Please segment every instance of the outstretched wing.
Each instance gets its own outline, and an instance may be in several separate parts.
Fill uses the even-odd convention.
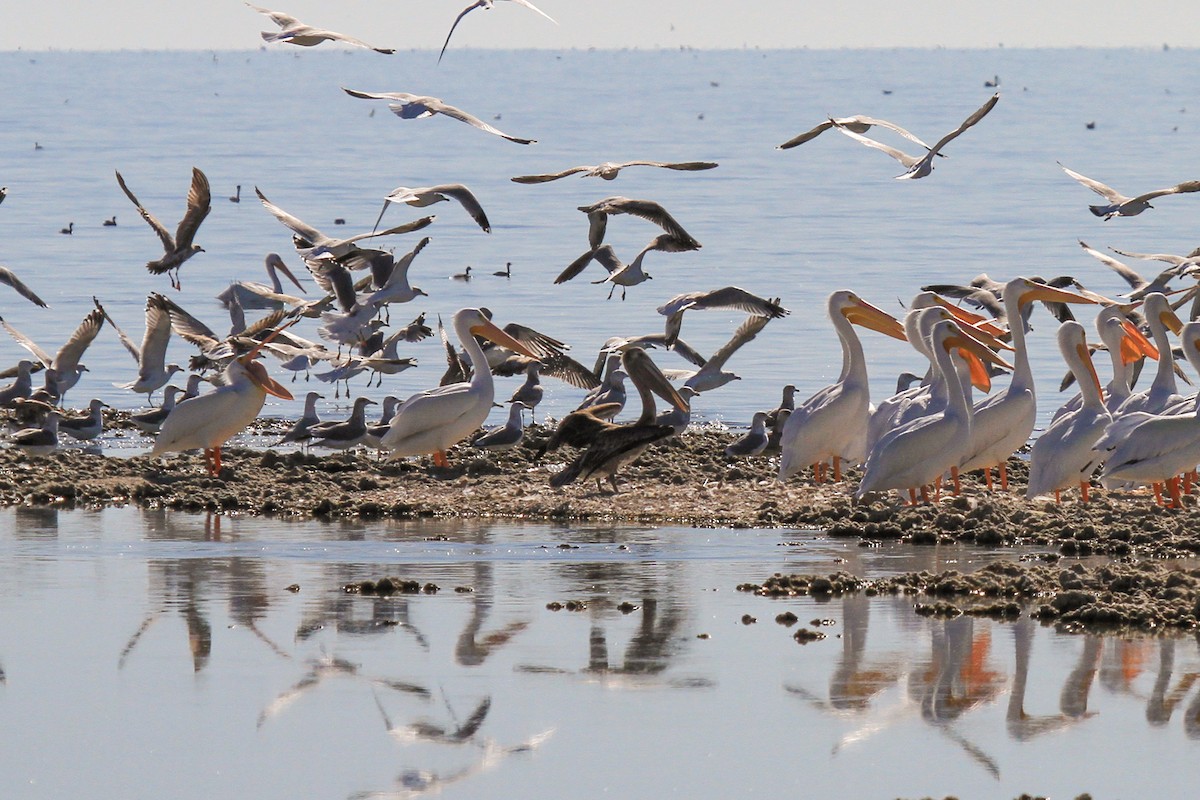
[[[126,195],[135,206],[139,213],[157,234],[162,242],[165,251],[170,252],[175,249],[175,243],[169,231],[151,214],[142,206],[140,202],[127,186],[120,172],[116,171],[116,177],[121,188]]]

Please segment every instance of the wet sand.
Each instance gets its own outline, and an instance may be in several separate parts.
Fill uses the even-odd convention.
[[[1025,462],[1010,459],[1010,490],[988,492],[976,476],[966,477],[963,495],[916,507],[903,506],[895,493],[856,505],[852,500],[855,472],[844,483],[815,485],[807,474],[780,485],[775,479],[777,460],[766,456],[734,462],[722,453],[735,434],[716,429],[701,429],[653,446],[623,474],[617,495],[589,480],[556,490],[547,481],[572,454],[563,450],[538,461],[535,450],[549,432],[534,426],[521,446],[501,453],[483,453],[462,445],[451,452],[451,467],[438,469],[429,458],[385,462],[361,451],[333,454],[226,449],[221,477],[209,477],[199,453],[122,458],[69,450],[38,458],[10,448],[0,450],[0,504],[96,507],[127,504],[188,510],[317,517],[356,516],[364,518],[467,517],[518,520],[580,520],[711,527],[774,527],[809,530],[858,540],[860,547],[891,539],[919,545],[959,542],[1024,549],[1015,559],[967,578],[955,573],[899,577],[871,583],[834,575],[836,591],[919,593],[921,613],[1027,613],[1068,626],[1123,625],[1147,631],[1194,628],[1200,615],[1200,571],[1161,562],[1200,554],[1200,514],[1192,497],[1180,511],[1156,507],[1149,492],[1094,492],[1091,504],[1081,504],[1075,491],[1062,503],[1023,500]],[[809,593],[815,576],[801,576],[781,590],[770,576],[746,576],[748,584],[765,593],[785,594],[806,581]],[[1060,557],[1106,555],[1121,563],[1111,567],[1057,566]],[[260,420],[257,433],[270,435],[285,428],[281,421]]]

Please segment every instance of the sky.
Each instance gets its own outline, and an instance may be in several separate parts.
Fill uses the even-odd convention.
[[[856,0],[536,0],[535,4],[560,24],[556,25],[513,2],[498,1],[492,10],[476,9],[463,20],[454,36],[454,46],[486,48],[694,48],[1027,47],[1195,47],[1200,46],[1200,1],[1186,0]],[[235,0],[0,0],[0,51],[64,49],[79,50],[246,50],[262,45],[258,32],[272,27],[268,19]],[[439,49],[452,21],[470,0],[263,0],[311,25],[354,36],[381,47],[401,49]]]

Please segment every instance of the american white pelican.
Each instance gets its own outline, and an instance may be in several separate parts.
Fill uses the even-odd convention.
[[[271,282],[269,286],[260,282],[248,281],[236,281],[216,296],[222,306],[228,309],[235,302],[243,309],[267,309],[271,310],[298,305],[304,302],[301,298],[285,294],[279,274],[281,271],[301,292],[306,292],[305,287],[286,265],[276,252],[266,254],[264,261],[265,267]]]
[[[443,201],[456,200],[486,234],[491,232],[490,223],[482,206],[470,189],[462,184],[442,184],[436,186],[416,188],[399,187],[391,191],[384,199],[384,203],[375,225],[376,229],[389,205],[393,203],[403,203],[416,208],[423,208]]]
[[[1079,407],[1060,416],[1036,439],[1031,450],[1029,479],[1026,497],[1030,499],[1051,492],[1058,498],[1060,490],[1075,485],[1079,486],[1083,502],[1088,502],[1090,478],[1103,455],[1092,449],[1113,417],[1104,405],[1102,389],[1089,352],[1084,329],[1077,321],[1067,321],[1060,326],[1057,335],[1059,349],[1080,387],[1082,402]]]
[[[767,447],[768,437],[766,430],[767,412],[757,412],[752,416],[751,428],[746,434],[733,442],[725,448],[725,455],[734,458],[751,456],[760,454]]]
[[[296,18],[283,12],[269,10],[255,6],[247,2],[248,7],[270,18],[281,29],[277,31],[265,31],[261,33],[262,39],[270,43],[280,42],[305,47],[314,46],[326,41],[336,41],[371,50],[383,54],[393,54],[396,50],[375,47],[361,40],[336,32],[317,28],[301,22]]]
[[[44,308],[48,307],[46,303],[15,275],[12,270],[6,267],[0,266],[0,282],[9,286],[32,303]]]
[[[258,353],[257,349],[233,359],[225,370],[222,385],[209,392],[175,406],[163,423],[150,456],[201,448],[211,476],[219,476],[221,468],[221,448],[229,438],[241,431],[257,417],[268,394],[288,400],[294,399],[289,391],[270,377],[262,364],[254,360]]]
[[[941,149],[951,141],[976,124],[991,111],[1000,98],[998,92],[974,112],[955,129],[944,136],[921,157],[911,156],[899,150],[866,137],[846,127],[838,125],[838,129],[844,134],[868,146],[879,150],[899,161],[907,170],[896,178],[901,179],[918,179],[929,175],[933,169],[933,159],[940,154]]]
[[[973,415],[954,358],[961,351],[969,353],[972,374],[983,368],[975,359],[1004,364],[992,351],[964,334],[955,322],[942,318],[931,328],[929,347],[934,354],[937,370],[946,378],[947,402],[941,412],[918,418],[891,430],[881,439],[867,457],[861,482],[854,496],[860,500],[866,493],[892,489],[909,492],[909,501],[915,505],[918,490],[927,499],[926,488],[955,466],[969,449]],[[944,310],[935,308],[920,313],[940,317]]]
[[[857,324],[901,340],[905,339],[903,328],[897,320],[849,291],[841,290],[830,295],[827,305],[829,315],[842,346],[842,368],[837,382],[822,389],[795,408],[784,426],[780,441],[781,457],[778,478],[783,481],[807,466],[813,465],[818,480],[823,479],[823,464],[832,459],[835,479],[840,479],[840,466],[843,459],[857,464],[865,458],[866,430],[870,404],[866,363],[861,343],[853,328]]]
[[[60,417],[58,430],[60,434],[66,434],[77,440],[84,441],[94,440],[99,437],[103,430],[103,409],[110,407],[99,399],[91,399],[87,413],[80,417]]]
[[[1181,506],[1178,475],[1194,469],[1200,461],[1200,401],[1194,413],[1183,415],[1151,416],[1122,435],[1107,456],[1102,476],[1106,483],[1126,481],[1153,483],[1166,482],[1170,490],[1172,506]],[[1200,370],[1200,322],[1189,322],[1183,328],[1181,337],[1184,353],[1194,368]]]
[[[1135,216],[1152,207],[1149,201],[1158,197],[1173,194],[1200,191],[1200,181],[1195,180],[1182,183],[1169,188],[1147,192],[1134,197],[1127,197],[1106,185],[1067,168],[1059,162],[1059,166],[1071,177],[1107,200],[1107,204],[1089,206],[1089,210],[1096,216],[1101,217],[1107,220],[1115,216]]]
[[[1112,367],[1112,378],[1104,388],[1103,403],[1111,415],[1131,396],[1131,374],[1130,365],[1146,357],[1158,359],[1158,350],[1126,316],[1119,306],[1106,306],[1097,315],[1095,324],[1100,338],[1108,351]],[[1052,423],[1062,415],[1080,408],[1083,399],[1082,394],[1078,394],[1055,412]]]
[[[760,297],[738,287],[730,286],[706,292],[689,292],[675,296],[657,308],[658,313],[667,317],[664,340],[667,347],[671,347],[678,338],[681,330],[684,312],[691,310],[722,309],[735,309],[751,314],[776,318],[790,314],[789,310],[781,306],[778,301]]]
[[[1170,405],[1182,399],[1175,376],[1175,363],[1168,331],[1178,334],[1182,331],[1183,323],[1170,307],[1169,303],[1163,293],[1152,293],[1145,298],[1143,311],[1158,354],[1158,363],[1155,375],[1148,389],[1132,393],[1114,412],[1114,421],[1125,415],[1136,412],[1161,413]]]
[[[932,149],[928,144],[900,126],[885,120],[862,115],[856,115],[848,117],[829,118],[810,129],[775,147],[781,150],[794,148],[811,140],[835,126],[859,134],[865,134],[874,126],[879,126],[892,131],[927,150]]]
[[[104,315],[98,310],[93,310],[83,320],[70,337],[52,357],[31,339],[0,318],[0,324],[16,342],[35,356],[46,368],[46,392],[56,402],[78,382],[82,374],[88,368],[79,361],[104,324]]]
[[[596,165],[575,166],[555,173],[517,176],[510,179],[514,182],[525,184],[532,184],[553,181],[570,175],[582,173],[582,177],[599,177],[605,180],[614,180],[622,169],[634,166],[646,166],[681,171],[697,171],[715,168],[719,165],[714,162],[664,162],[639,160],[618,163],[606,162]]]
[[[157,234],[161,240],[165,253],[160,259],[148,262],[146,268],[153,274],[169,273],[173,288],[180,290],[179,269],[182,264],[198,252],[203,252],[203,248],[193,241],[201,224],[211,210],[211,197],[208,179],[202,171],[193,167],[192,180],[187,199],[186,210],[173,237],[166,227],[144,208],[136,197],[129,189],[120,173],[116,171],[116,177],[122,190],[135,206],[139,213]]]
[[[116,387],[126,389],[152,397],[153,393],[168,383],[174,374],[184,370],[178,364],[165,364],[165,358],[171,332],[171,321],[168,307],[160,300],[167,300],[154,292],[147,297],[145,312],[145,331],[141,346],[134,343],[114,321],[97,299],[93,297],[95,306],[114,329],[123,345],[138,365],[138,376],[133,382],[113,383]]]
[[[451,27],[439,55],[439,64],[448,46],[451,37],[459,22],[469,13],[477,8],[481,8],[489,10],[493,8],[495,0],[476,0],[460,12]],[[553,23],[558,24],[555,20],[527,0],[510,0],[510,1],[527,8],[537,13]]]
[[[381,447],[389,451],[393,457],[433,454],[437,466],[448,466],[446,450],[471,434],[486,420],[494,399],[494,386],[491,372],[487,369],[485,355],[475,336],[482,336],[502,346],[532,358],[536,357],[526,346],[496,326],[481,309],[466,308],[455,313],[451,325],[475,368],[470,382],[450,384],[423,391],[411,396],[398,408],[386,434],[381,438]]]
[[[441,114],[465,123],[480,130],[523,145],[536,143],[536,140],[516,137],[503,132],[469,113],[451,105],[436,97],[415,95],[403,92],[368,92],[342,87],[344,92],[355,98],[382,100],[389,101],[389,109],[396,115],[403,119],[419,119]]]
[[[1014,368],[1008,388],[982,400],[975,405],[971,436],[971,446],[959,467],[960,473],[983,468],[988,487],[992,486],[990,467],[997,466],[1002,487],[1007,488],[1006,459],[1028,441],[1036,422],[1036,396],[1026,343],[1023,311],[1028,304],[1038,300],[1052,302],[1094,304],[1094,300],[1084,296],[1035,282],[1027,278],[1017,277],[1005,284],[1002,295],[1012,338]]]

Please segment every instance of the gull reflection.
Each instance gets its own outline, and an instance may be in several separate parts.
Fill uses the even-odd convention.
[[[309,660],[309,670],[299,681],[266,706],[260,714],[257,723],[260,728],[270,718],[278,714],[299,699],[303,694],[317,687],[328,678],[350,678],[362,680],[375,687],[381,687],[416,696],[428,700],[432,693],[423,686],[402,681],[365,676],[359,673],[360,666],[331,655],[323,655]]]
[[[517,634],[525,630],[529,624],[528,620],[515,620],[490,633],[481,633],[495,603],[494,565],[490,562],[477,562],[474,566],[474,573],[471,615],[457,641],[455,649],[455,661],[463,666],[480,666],[496,651],[508,644]]]

